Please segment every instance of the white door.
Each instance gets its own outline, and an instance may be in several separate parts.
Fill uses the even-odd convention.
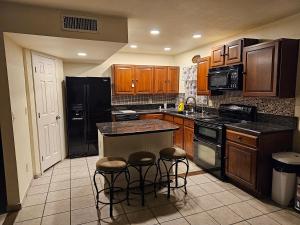
[[[35,95],[36,105],[37,119],[39,142],[40,155],[42,171],[44,171],[55,164],[61,160],[61,153],[59,121],[60,117],[59,113],[58,102],[57,86],[56,77],[56,71],[55,60],[36,54],[32,54],[32,60],[34,79]]]

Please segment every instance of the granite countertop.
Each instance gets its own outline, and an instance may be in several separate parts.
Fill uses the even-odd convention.
[[[99,131],[105,136],[119,136],[132,135],[150,133],[162,132],[169,131],[173,131],[179,129],[179,127],[178,126],[168,122],[156,119],[150,119],[148,120],[139,120],[125,121],[115,122],[97,123],[96,125]]]
[[[156,114],[154,113],[166,114],[181,117],[183,118],[195,120],[195,119],[208,118],[214,117],[217,115],[213,114],[207,114],[201,115],[201,113],[191,113],[187,114],[183,113],[179,113],[174,109],[170,109],[170,108],[166,110],[164,109],[161,110],[157,109],[152,109],[138,110],[134,110],[134,112],[130,113],[125,113],[121,111],[112,111],[112,115],[132,114],[136,114],[140,115],[145,114]]]
[[[244,132],[255,135],[259,135],[261,134],[278,132],[285,131],[294,130],[294,128],[289,126],[280,125],[272,123],[262,122],[244,122],[240,123],[226,124],[226,127],[232,129]]]

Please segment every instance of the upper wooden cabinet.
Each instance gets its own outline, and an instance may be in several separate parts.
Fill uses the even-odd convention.
[[[175,94],[179,92],[179,67],[176,67],[172,66],[174,67],[168,67],[168,76],[167,89],[167,93],[173,93]]]
[[[135,93],[134,84],[135,79],[134,76],[134,66],[130,65],[114,65],[113,68],[114,86],[114,90],[115,94],[133,94]]]
[[[224,55],[225,47],[223,44],[222,46],[218,46],[213,48],[212,50],[211,57],[211,65],[212,67],[223,66],[225,63]]]
[[[250,45],[257,44],[259,40],[255,39],[252,39],[245,38],[234,41],[233,41],[224,45],[219,46],[215,47],[212,49],[211,58],[211,66],[214,67],[237,64],[242,63],[242,58],[243,48]]]
[[[128,95],[137,94],[174,94],[179,93],[179,67],[171,66],[155,66],[123,65],[113,65],[112,68],[113,73],[112,74],[114,82],[114,94],[124,94]]]
[[[197,94],[200,95],[210,95],[210,92],[208,88],[208,73],[210,66],[211,62],[211,58],[209,57],[203,57],[205,58],[201,58],[200,62],[198,63],[197,74]]]
[[[282,39],[274,41],[255,45],[247,47],[244,50],[243,60],[244,64],[244,81],[243,92],[244,96],[267,96],[290,97],[295,97],[296,80],[297,70],[299,40]]]
[[[155,66],[154,71],[154,84],[153,93],[158,94],[175,94],[179,92],[179,67],[172,66],[166,67],[168,66]]]
[[[167,92],[167,88],[168,72],[168,67],[164,66],[155,66],[154,69],[154,91],[152,91],[156,94],[162,94]]]
[[[138,94],[151,94],[153,91],[153,74],[154,70],[152,66],[135,66],[135,93]]]

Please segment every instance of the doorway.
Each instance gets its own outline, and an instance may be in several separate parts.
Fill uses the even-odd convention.
[[[42,171],[44,171],[52,166],[61,160],[60,126],[60,122],[61,116],[59,113],[58,96],[58,91],[56,75],[56,67],[55,60],[51,58],[35,53],[32,53],[32,60],[34,83],[35,95],[35,99],[37,118],[38,135],[40,155],[41,167]]]

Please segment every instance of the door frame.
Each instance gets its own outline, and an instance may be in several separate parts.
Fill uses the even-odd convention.
[[[57,62],[57,58],[54,57],[46,54],[30,50],[31,61],[32,77],[34,93],[34,99],[35,117],[36,117],[34,121],[31,122],[35,124],[37,131],[38,132],[39,132],[38,123],[38,116],[37,107],[36,94],[35,83],[34,64],[33,57],[36,56],[47,58],[53,60],[55,65],[55,71],[56,85],[58,109],[59,114],[61,118],[59,124],[58,122],[59,129],[59,133],[60,139],[59,137],[60,155],[60,160],[64,160],[64,155],[63,149],[66,147],[64,146],[65,140],[65,130],[62,128],[64,127],[62,123],[65,123],[64,118],[64,108],[61,108],[60,104],[59,103],[59,98],[60,98],[58,90],[59,86],[58,73]],[[37,133],[37,137],[38,147],[35,151],[35,154],[38,154],[39,163],[40,167],[40,171],[39,171],[41,175],[44,173],[44,169],[42,163],[41,149],[40,146],[39,133]],[[62,97],[62,104],[63,102],[63,94]],[[36,151],[37,149],[38,151],[37,153]]]

